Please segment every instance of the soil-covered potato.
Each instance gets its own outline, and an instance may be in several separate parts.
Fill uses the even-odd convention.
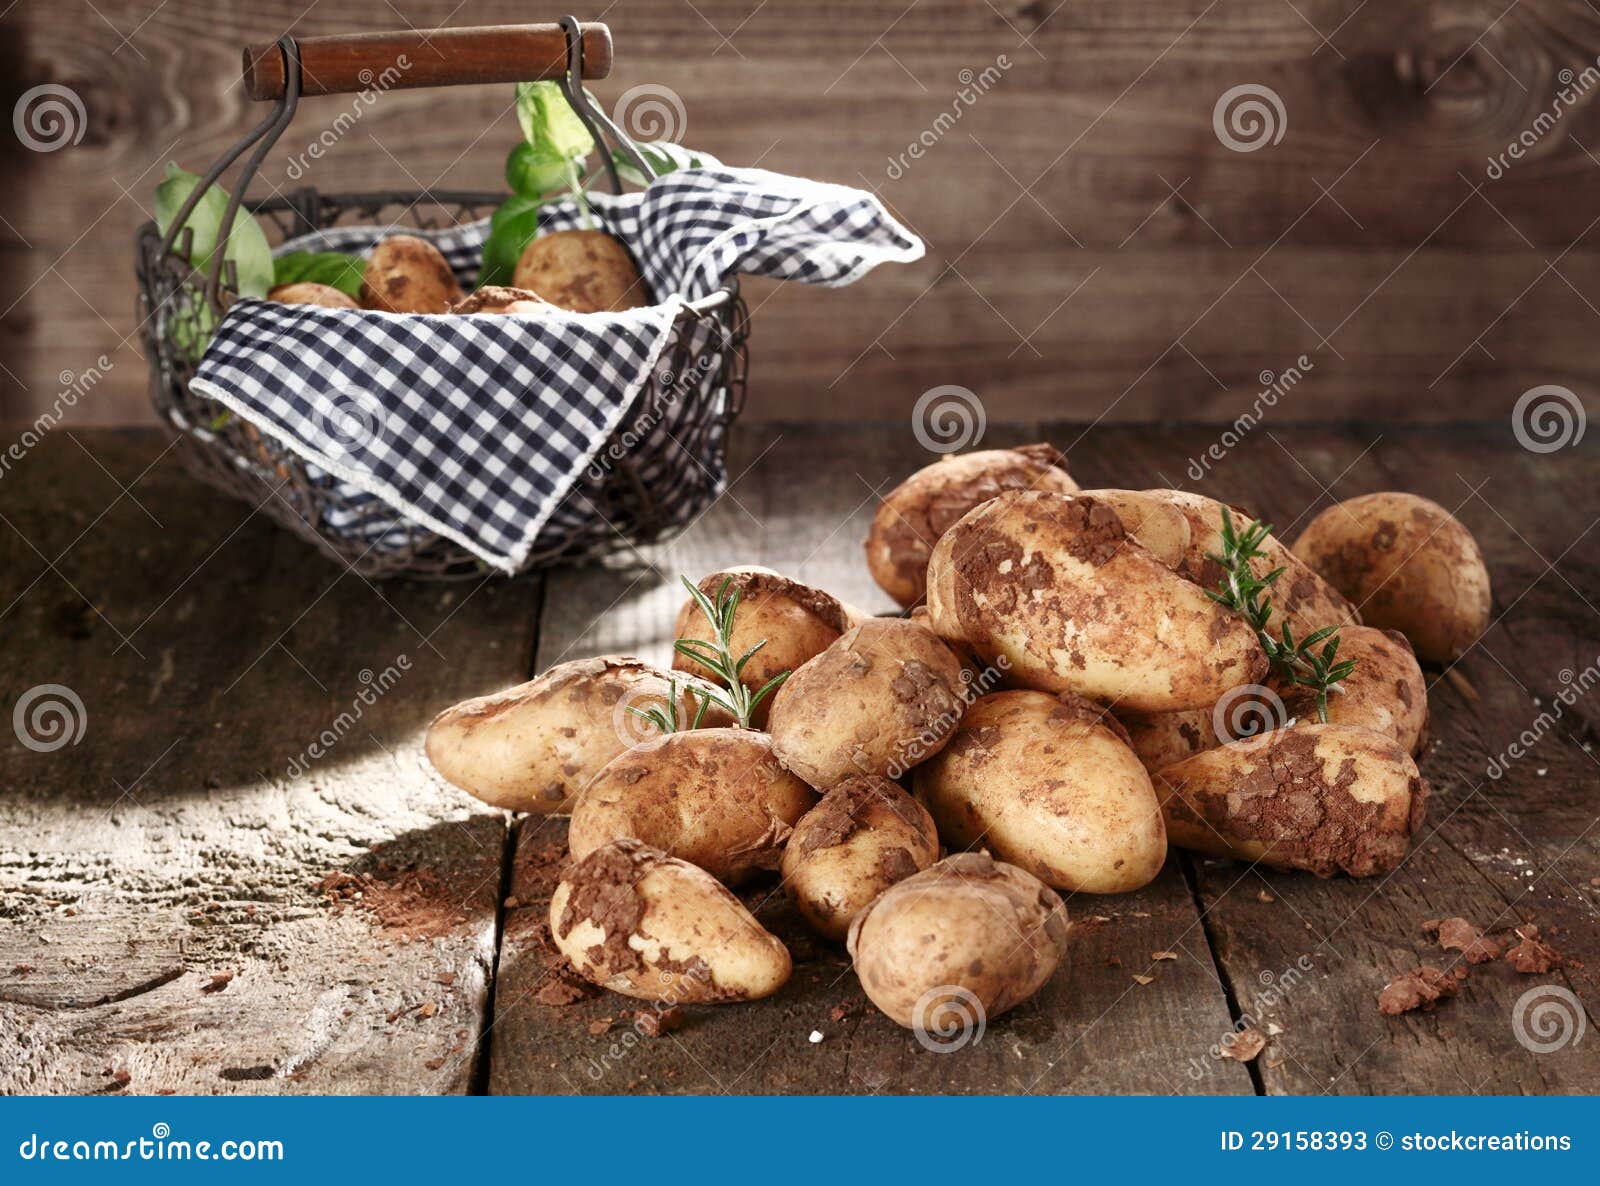
[[[527,290],[501,286],[484,286],[463,297],[450,306],[448,313],[469,315],[484,314],[539,315],[559,311],[558,307]]]
[[[1328,722],[1365,727],[1394,738],[1409,754],[1418,754],[1425,740],[1428,715],[1427,686],[1411,646],[1402,633],[1350,625],[1339,630],[1338,660],[1356,660],[1355,670],[1340,683],[1343,690],[1328,697]],[[1319,718],[1315,692],[1301,685],[1289,686],[1276,677],[1268,685],[1280,695],[1287,719],[1314,722]]]
[[[1129,745],[1121,725],[1102,708],[1068,692],[1058,696],[1032,691],[1004,691],[981,697],[970,705],[957,733],[943,751],[915,771],[915,792],[931,813],[945,842],[953,848],[983,847],[1059,890],[1117,894],[1141,888],[1160,872],[1168,847],[1160,804],[1147,771]]]
[[[1067,494],[1079,489],[1067,472],[1065,457],[1052,446],[1043,442],[1019,447],[949,455],[917,471],[884,497],[875,515],[865,545],[868,567],[881,588],[904,607],[914,605],[924,598],[928,558],[941,535],[971,509],[1009,489],[1033,489]]]
[[[952,856],[888,889],[853,921],[847,945],[865,993],[891,1020],[953,1047],[970,1038],[972,1030],[1028,999],[1048,981],[1067,950],[1069,924],[1066,909],[1055,893],[1027,872],[975,852]]]
[[[823,791],[858,773],[896,777],[941,750],[960,722],[964,708],[961,664],[953,652],[929,630],[908,620],[877,618],[853,628],[791,675],[776,694],[769,720],[774,752],[781,763],[814,787]]]
[[[550,927],[555,944],[580,974],[596,984],[631,997],[674,1004],[705,1004],[752,1000],[771,995],[787,981],[793,964],[782,942],[763,928],[737,898],[705,871],[630,838],[603,846],[567,869],[550,902]]]
[[[1120,711],[1115,714],[1126,730],[1131,748],[1152,776],[1165,767],[1224,743],[1215,732],[1212,709],[1195,709],[1167,713],[1141,714]]]
[[[848,612],[839,601],[827,593],[758,566],[740,566],[708,575],[697,585],[714,603],[725,580],[741,597],[735,612],[730,648],[736,657],[765,642],[739,675],[742,683],[754,693],[783,671],[793,672],[838,639],[850,626]],[[710,623],[692,600],[685,601],[676,620],[675,639],[711,643],[716,636]],[[714,674],[695,660],[675,651],[672,667],[714,681]],[[758,729],[766,725],[773,701],[770,695],[757,707],[751,723]]]
[[[928,596],[931,623],[941,638],[965,641],[989,663],[1006,658],[1008,681],[1051,692],[1069,691],[1145,713],[1210,707],[1231,687],[1260,681],[1268,663],[1254,632],[1244,620],[1211,600],[1199,586],[1172,571],[1129,533],[1111,505],[1086,495],[1064,496],[1022,491],[1006,493],[976,508],[944,534],[930,559]]]
[[[401,234],[388,236],[374,248],[365,266],[360,302],[363,308],[396,313],[443,314],[463,296],[460,286],[448,262],[433,244],[415,236]]]
[[[839,782],[796,824],[783,855],[781,867],[785,890],[810,925],[827,939],[843,940],[853,919],[890,886],[932,865],[938,859],[939,845],[935,825],[925,808],[894,783],[876,776],[860,776]]]
[[[1424,818],[1428,789],[1410,755],[1390,737],[1359,726],[1303,723],[1224,745],[1167,767],[1155,778],[1172,844],[1213,855],[1262,862],[1275,868],[1307,870],[1325,878],[1340,873],[1364,877],[1388,872],[1399,866]]]
[[[1272,613],[1267,626],[1274,637],[1279,637],[1286,618],[1299,638],[1325,626],[1361,623],[1363,617],[1339,590],[1332,587],[1273,535],[1267,535],[1259,546],[1263,555],[1251,562],[1251,569],[1259,578],[1279,568],[1284,570],[1271,588]],[[1221,566],[1209,556],[1223,554],[1222,528],[1224,508],[1229,512],[1237,529],[1242,531],[1253,519],[1251,513],[1199,494],[1170,488],[1146,492],[1170,502],[1190,520],[1189,546],[1179,571],[1206,589],[1216,589],[1222,574]]]
[[[778,765],[767,734],[736,728],[701,729],[658,736],[620,753],[594,776],[574,803],[567,841],[574,858],[581,858],[615,839],[632,837],[704,869],[731,885],[760,870],[775,870],[792,827],[818,800],[807,784]]]
[[[650,305],[653,300],[627,248],[614,237],[598,229],[556,231],[536,237],[525,248],[514,271],[512,283],[566,310],[582,313],[617,311]]]
[[[275,287],[268,291],[268,299],[281,303],[301,304],[340,309],[359,309],[358,303],[343,291],[332,286],[313,282],[296,282]]]
[[[606,656],[558,664],[530,682],[497,693],[468,700],[443,711],[429,726],[424,747],[430,762],[446,780],[496,807],[542,814],[565,812],[590,778],[615,757],[653,732],[652,727],[627,711],[630,706],[644,711],[666,707],[672,675],[630,656]],[[700,705],[691,688],[710,688],[701,681],[678,674],[678,718],[687,727]],[[708,727],[730,725],[730,717],[714,707],[702,723]]]
[[[1081,492],[1085,496],[1106,503],[1114,509],[1128,533],[1138,540],[1168,568],[1179,572],[1190,552],[1191,532],[1188,518],[1175,503],[1155,492],[1119,489],[1100,489]]]
[[[1492,604],[1490,578],[1478,545],[1469,531],[1444,508],[1427,499],[1407,493],[1389,492],[1364,495],[1333,505],[1314,517],[1295,542],[1294,554],[1361,607],[1362,620],[1375,627],[1398,630],[1411,641],[1418,656],[1430,662],[1448,662],[1460,656],[1488,627]]]

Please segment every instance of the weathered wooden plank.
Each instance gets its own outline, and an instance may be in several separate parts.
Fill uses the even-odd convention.
[[[563,856],[564,824],[523,823],[497,983],[489,1089],[496,1093],[741,1092],[815,1093],[1250,1092],[1249,1074],[1236,1063],[1217,1063],[1208,1053],[1232,1024],[1193,898],[1176,861],[1141,893],[1107,898],[1073,897],[1067,905],[1079,923],[1069,964],[1035,1000],[990,1024],[982,1040],[948,1056],[925,1049],[866,1002],[842,950],[812,936],[775,883],[757,885],[744,894],[760,919],[789,945],[797,966],[791,983],[771,1000],[733,1007],[691,1009],[687,1027],[664,1038],[643,1038],[625,1012],[653,1007],[608,994],[565,1006],[543,1003],[553,963],[543,932],[554,871]],[[737,533],[744,511],[720,503],[691,537],[668,547],[663,569],[690,553],[703,569],[753,560],[807,577],[872,611],[891,608],[867,576],[860,546],[879,491],[933,458],[905,426],[858,426],[842,432],[785,426],[748,480],[733,490],[766,530],[756,539]],[[664,655],[679,597],[671,592],[671,613],[644,607],[645,598],[613,608],[602,627],[588,629],[579,645],[588,650],[602,637],[610,648],[635,632],[628,649]],[[553,576],[541,627],[541,652],[565,650],[559,631],[595,613],[603,603]],[[981,443],[997,445],[1037,438],[1033,429],[994,424]],[[734,473],[770,442],[764,433],[740,437]],[[1154,983],[1140,987],[1133,974],[1155,976]],[[1178,959],[1154,961],[1157,951],[1173,951]]]
[[[61,684],[82,702],[82,740],[44,753],[9,735],[0,755],[0,1090],[14,1092],[464,1092],[472,1084],[494,948],[506,822],[424,772],[421,727],[444,704],[515,680],[530,657],[537,582],[367,585],[240,505],[184,476],[157,435],[56,432],[6,474],[0,540],[0,684],[8,717],[38,685]]]

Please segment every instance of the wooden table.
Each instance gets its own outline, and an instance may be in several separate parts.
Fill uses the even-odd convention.
[[[1528,989],[1549,984],[1600,1005],[1600,764],[1593,752],[1600,687],[1576,698],[1547,731],[1537,724],[1560,690],[1586,686],[1600,657],[1600,506],[1590,444],[1535,456],[1499,424],[1464,429],[1259,428],[1197,483],[1184,470],[1217,437],[1214,429],[991,425],[985,444],[1053,438],[1085,486],[1185,484],[1293,525],[1326,500],[1378,489],[1412,489],[1455,509],[1480,540],[1494,576],[1496,624],[1447,679],[1431,672],[1432,739],[1423,766],[1435,789],[1424,834],[1405,866],[1388,879],[1320,881],[1176,854],[1153,885],[1123,898],[1073,897],[1074,953],[1046,990],[957,1053],[933,1054],[866,1004],[841,951],[806,935],[771,885],[751,894],[796,955],[795,978],[777,998],[750,1006],[694,1009],[678,1032],[642,1038],[612,995],[556,1005],[537,924],[563,835],[561,822],[506,818],[439,782],[420,757],[425,722],[454,700],[511,684],[562,659],[618,650],[664,659],[679,598],[674,578],[742,561],[769,564],[875,610],[890,608],[868,579],[859,550],[875,494],[929,459],[904,427],[750,428],[737,433],[729,495],[680,540],[613,566],[467,584],[371,583],[343,572],[251,511],[192,482],[152,432],[52,433],[0,479],[0,680],[7,715],[39,685],[62,685],[82,702],[82,736],[53,749],[6,739],[0,762],[0,1090],[11,1092],[777,1092],[1516,1093],[1600,1091],[1600,1036],[1540,1055],[1516,1040],[1512,1007]],[[1387,979],[1420,963],[1455,964],[1420,931],[1424,920],[1456,915],[1496,928],[1533,921],[1574,964],[1546,976],[1521,976],[1502,964],[1473,968],[1457,1000],[1395,1020],[1378,1015],[1374,998]],[[1211,1053],[1242,1015],[1273,1036],[1248,1066]],[[1544,734],[1496,780],[1485,769],[1520,732]]]

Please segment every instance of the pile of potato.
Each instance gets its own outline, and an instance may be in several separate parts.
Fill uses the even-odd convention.
[[[614,237],[600,230],[571,230],[549,233],[531,240],[521,255],[510,287],[490,286],[465,294],[448,262],[432,243],[413,235],[393,234],[379,242],[366,261],[359,302],[332,285],[306,282],[280,285],[267,293],[270,299],[284,303],[414,314],[542,314],[558,310],[583,313],[622,310],[650,305],[653,299],[626,247]]]
[[[698,586],[708,597],[737,588],[731,652],[758,649],[738,674],[747,689],[791,673],[745,728],[713,704],[695,721],[715,673],[681,653],[669,672],[623,656],[565,662],[525,685],[449,708],[429,728],[426,752],[444,778],[490,803],[514,811],[569,814],[571,860],[549,905],[553,942],[581,975],[623,995],[682,1004],[750,1000],[779,991],[791,971],[790,955],[728,888],[775,875],[805,920],[826,940],[846,942],[867,996],[897,1023],[915,1027],[957,998],[997,1015],[1036,993],[1066,954],[1068,922],[1060,894],[1132,892],[1158,876],[1170,845],[1322,876],[1380,874],[1397,867],[1422,821],[1428,792],[1414,760],[1424,741],[1428,703],[1419,660],[1450,661],[1488,625],[1489,579],[1472,536],[1441,507],[1411,494],[1375,494],[1333,506],[1312,521],[1292,548],[1268,536],[1251,568],[1283,570],[1273,586],[1272,633],[1338,626],[1341,657],[1357,660],[1319,723],[1314,694],[1274,673],[1253,625],[1206,594],[1221,578],[1223,503],[1175,490],[1078,490],[1055,449],[1039,445],[947,458],[913,475],[881,502],[865,548],[872,574],[909,615],[870,618],[823,591],[754,566],[709,575]],[[690,602],[676,624],[680,640],[713,640],[713,622]],[[658,733],[631,710],[663,709],[678,728]]]

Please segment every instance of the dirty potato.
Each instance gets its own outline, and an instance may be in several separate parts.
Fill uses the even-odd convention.
[[[1110,505],[1121,520],[1127,532],[1141,543],[1169,569],[1179,572],[1189,554],[1191,534],[1188,518],[1173,502],[1153,492],[1118,489],[1101,489],[1081,492],[1085,496]]]
[[[500,286],[486,286],[478,289],[452,304],[447,311],[452,314],[469,315],[495,314],[506,315],[539,315],[559,311],[558,307],[527,290]]]
[[[430,243],[418,237],[400,234],[388,236],[374,248],[365,266],[361,295],[361,306],[368,309],[397,313],[442,314],[463,296],[459,284],[445,257]]]
[[[617,838],[632,837],[696,865],[729,884],[737,884],[759,870],[775,870],[792,826],[818,801],[814,791],[799,778],[780,767],[774,757],[772,741],[766,734],[737,728],[704,728],[658,736],[620,753],[594,776],[573,805],[568,840],[573,857],[581,858]]]
[[[1019,447],[949,455],[917,471],[884,497],[875,515],[865,545],[868,567],[880,587],[904,607],[922,601],[926,586],[926,566],[934,546],[946,530],[973,508],[1007,490],[1030,489],[1069,494],[1079,489],[1066,470],[1066,458],[1053,447],[1043,442]]]
[[[1194,709],[1167,713],[1141,714],[1119,711],[1116,715],[1127,731],[1130,746],[1151,775],[1177,762],[1224,743],[1215,733],[1212,709]]]
[[[671,674],[629,656],[605,656],[559,664],[531,681],[495,694],[469,699],[442,712],[428,727],[424,748],[431,763],[446,780],[496,807],[542,814],[565,812],[578,792],[608,762],[651,732],[650,726],[627,711],[630,706],[644,711],[667,706]],[[693,688],[710,689],[705,683],[680,674],[677,678],[679,719],[686,728],[700,705]],[[731,724],[729,716],[714,707],[702,723],[709,727]]]
[[[1428,789],[1411,757],[1391,737],[1352,725],[1301,723],[1221,746],[1167,767],[1155,777],[1172,844],[1213,855],[1262,862],[1275,868],[1306,870],[1324,878],[1342,873],[1360,877],[1390,872],[1402,861],[1424,816]]]
[[[1139,889],[1159,873],[1168,849],[1161,808],[1148,773],[1130,746],[1121,725],[1100,707],[1068,692],[1058,697],[1035,691],[1004,691],[978,698],[968,709],[958,731],[943,751],[915,771],[915,795],[929,808],[942,837],[951,848],[983,847],[1055,888],[1071,892],[1118,893]]]
[[[792,961],[782,942],[764,929],[735,896],[703,870],[632,839],[621,839],[596,850],[566,870],[550,901],[550,928],[556,946],[584,978],[616,992],[644,1000],[704,1004],[751,1000],[771,995],[788,980]]]
[[[343,291],[332,286],[313,282],[299,282],[281,285],[268,290],[268,299],[281,303],[310,305],[338,309],[359,309],[358,303]]]
[[[1338,660],[1356,660],[1355,669],[1328,698],[1328,722],[1369,728],[1395,739],[1409,754],[1418,754],[1425,740],[1428,709],[1426,684],[1410,644],[1400,632],[1367,627],[1347,626],[1339,630]],[[1276,676],[1268,685],[1281,696],[1286,718],[1313,722],[1319,718],[1315,692],[1302,685],[1289,686]]]
[[[758,566],[741,566],[710,574],[697,583],[700,590],[715,603],[725,581],[739,596],[729,648],[736,657],[764,643],[740,674],[740,681],[753,693],[784,671],[793,672],[838,639],[850,626],[847,611],[839,601],[827,593]],[[693,600],[686,600],[679,612],[675,629],[676,640],[710,645],[716,636],[711,624]],[[715,679],[714,673],[695,660],[675,651],[673,667],[707,679]],[[770,696],[757,706],[751,723],[758,728],[765,727],[773,704]]]
[[[962,1040],[981,1019],[991,1020],[1034,995],[1049,979],[1066,953],[1069,927],[1066,909],[1056,894],[1027,872],[977,853],[954,855],[888,889],[853,921],[846,942],[863,988],[875,1005],[897,1024],[952,1041]]]
[[[860,775],[837,784],[795,826],[783,855],[781,869],[786,892],[812,927],[828,939],[843,940],[853,919],[883,892],[896,883],[932,865],[938,859],[939,845],[934,823],[925,808],[888,779]]]
[[[1149,549],[1129,535],[1113,507],[1090,496],[1010,492],[977,507],[943,535],[930,560],[928,597],[931,623],[941,638],[965,641],[989,663],[1004,657],[1009,681],[1051,692],[1070,691],[1140,713],[1210,707],[1231,687],[1261,680],[1268,662],[1250,625],[1206,596],[1202,588],[1167,568]]]
[[[513,273],[514,287],[527,290],[564,309],[581,313],[617,311],[650,305],[653,300],[627,248],[617,239],[601,230],[564,230],[539,236],[526,246]]]
[[[1486,629],[1492,612],[1490,578],[1478,545],[1469,531],[1444,508],[1425,498],[1407,493],[1386,492],[1357,497],[1327,508],[1312,520],[1294,543],[1294,554],[1361,607],[1362,620],[1375,627],[1398,630],[1411,641],[1419,658],[1444,664],[1460,656]]]
[[[963,711],[961,665],[953,652],[925,627],[900,619],[873,619],[854,628],[792,674],[776,694],[769,720],[774,752],[782,765],[822,791],[857,773],[896,777],[940,750],[957,727]]]

